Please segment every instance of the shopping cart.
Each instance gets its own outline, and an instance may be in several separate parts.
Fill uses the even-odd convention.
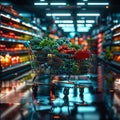
[[[90,72],[90,71],[94,66],[92,65],[95,60],[95,57],[93,53],[92,52],[89,58],[85,58],[77,59],[75,58],[74,54],[67,54],[57,53],[53,53],[46,51],[36,50],[32,50],[31,46],[27,43],[25,44],[29,49],[29,54],[31,62],[31,66],[35,74],[35,76],[32,83],[33,93],[33,99],[34,107],[36,111],[38,110],[39,112],[39,104],[41,100],[40,94],[38,89],[44,87],[47,91],[43,93],[46,93],[46,96],[49,96],[49,100],[52,101],[50,100],[54,101],[56,92],[59,85],[63,87],[63,85],[65,90],[69,90],[69,88],[80,88],[80,89],[85,87],[87,86],[80,85],[80,80],[82,80],[84,79],[89,82],[89,76],[87,76]],[[54,105],[54,103],[47,107],[51,108],[52,109]],[[48,101],[48,98],[47,99]]]

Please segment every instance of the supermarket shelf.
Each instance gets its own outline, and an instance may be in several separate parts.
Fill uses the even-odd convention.
[[[33,72],[31,71],[33,70],[30,70],[21,75],[11,80],[19,80],[24,77]]]
[[[20,43],[24,43],[28,41],[26,40],[21,40],[10,38],[0,37],[0,41],[7,42],[13,42]]]
[[[110,65],[109,68],[113,71],[119,74],[120,74],[120,70],[116,68],[115,67]]]
[[[118,41],[113,42],[113,45],[120,45],[120,40],[116,40]]]
[[[120,24],[117,25],[110,29],[112,30],[112,31],[120,27]]]
[[[113,54],[118,55],[120,55],[120,52],[113,52]]]
[[[120,32],[113,34],[113,37],[119,36],[120,34]]]
[[[3,75],[1,79],[2,80],[4,80],[2,81],[7,80],[8,81],[9,80],[13,80],[14,79],[15,80],[18,76],[18,78],[25,73],[31,70],[31,67],[29,66],[27,66],[20,69],[15,70],[17,71],[13,70],[15,71],[9,71],[9,73],[5,74],[6,73],[2,73],[6,75]]]
[[[113,61],[111,61],[112,64],[116,66],[119,66],[120,68],[120,63]]]
[[[102,43],[103,48],[104,47],[109,46],[112,44],[112,41],[110,41],[106,42],[108,41]]]
[[[29,60],[28,62],[22,63],[12,66],[6,68],[1,71],[4,72],[12,70],[23,66],[28,65],[30,64]]]
[[[33,33],[23,30],[19,29],[9,26],[3,25],[1,23],[0,28],[1,28],[9,30],[20,33],[29,35],[33,36],[37,36],[37,34]]]
[[[16,55],[21,54],[25,54],[29,52],[28,50],[23,50],[25,51],[0,51],[0,55],[4,55],[8,54],[13,55],[18,54]]]
[[[113,71],[117,73],[120,73],[119,66],[120,68],[120,63],[116,63],[118,62],[104,60],[103,58],[98,57],[98,59],[104,63],[106,65],[108,65],[108,68]]]
[[[14,22],[16,22],[20,24],[20,23],[25,26],[35,30],[38,30],[38,28],[30,24],[25,22],[21,19],[17,17],[12,17],[11,15],[7,15],[2,13],[0,15],[1,16],[5,18],[13,21]]]

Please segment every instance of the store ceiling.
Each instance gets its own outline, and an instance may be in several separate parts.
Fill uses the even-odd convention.
[[[98,18],[105,18],[108,13],[116,12],[120,12],[120,5],[119,0],[8,0],[11,2],[21,10],[23,9],[30,13],[34,16],[38,18],[42,18],[41,20],[42,24],[52,24],[53,22],[53,21],[57,23],[57,26],[59,21],[60,23],[59,27],[61,27],[64,31],[69,32],[87,32],[95,25]],[[105,5],[89,5],[93,3],[105,3]],[[63,3],[66,5],[53,5],[53,3]],[[94,13],[94,15],[84,15],[80,13],[91,13],[89,14]],[[57,13],[62,14],[62,13],[66,14],[66,16],[56,15]],[[45,2],[45,5],[36,5],[34,4],[40,3],[44,4]],[[68,21],[69,19],[71,21]],[[54,15],[55,13],[55,17]],[[79,13],[79,17],[78,15]],[[66,19],[67,21],[65,21]],[[22,11],[21,12],[22,14]],[[48,13],[50,14],[47,14]],[[55,21],[56,20],[58,21]],[[67,23],[68,22],[70,23]]]

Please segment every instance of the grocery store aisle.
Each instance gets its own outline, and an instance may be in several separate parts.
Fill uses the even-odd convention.
[[[108,80],[112,77],[113,77],[111,73],[107,73],[110,71],[101,64],[98,64],[96,69],[96,73],[91,73],[84,75],[77,76],[73,76],[69,77],[70,81],[68,83],[68,77],[64,75],[65,76],[58,76],[53,78],[58,78],[59,78],[59,82],[55,79],[53,84],[49,84],[49,80],[45,75],[45,79],[40,80],[38,78],[39,84],[37,88],[37,93],[32,94],[32,90],[31,87],[25,84],[19,89],[15,91],[8,96],[8,95],[0,99],[1,101],[0,106],[1,120],[55,120],[119,120],[119,110],[117,109],[119,105],[119,93],[118,86],[114,92],[113,92],[111,84],[107,84],[112,80]]]

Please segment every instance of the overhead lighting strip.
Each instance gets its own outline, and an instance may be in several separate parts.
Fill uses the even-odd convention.
[[[77,3],[77,5],[85,5],[85,3]]]
[[[98,13],[78,13],[77,16],[100,16],[100,14]]]
[[[95,21],[93,20],[86,20],[86,23],[95,23]]]
[[[71,14],[69,13],[54,13],[50,14],[52,13],[47,13],[46,16],[71,16]]]
[[[90,24],[77,24],[78,27],[92,27],[94,25]]]
[[[58,24],[59,27],[73,27],[75,25],[73,24]]]
[[[85,23],[85,20],[77,20],[77,23]]]
[[[109,3],[88,3],[88,5],[109,5]]]
[[[66,3],[50,3],[50,5],[66,5]]]
[[[34,3],[34,5],[48,5],[48,3]]]
[[[73,21],[71,20],[55,20],[55,23],[73,23]]]

